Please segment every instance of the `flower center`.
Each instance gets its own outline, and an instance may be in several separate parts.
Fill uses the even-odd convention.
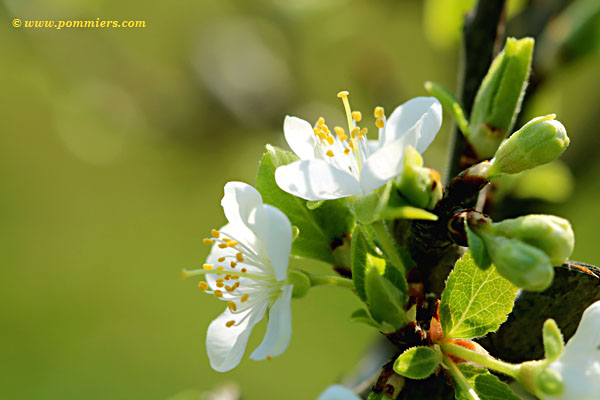
[[[320,153],[321,157],[339,169],[350,172],[355,178],[359,179],[361,170],[365,160],[370,156],[370,150],[367,138],[368,128],[365,127],[361,128],[358,124],[362,119],[362,113],[359,111],[352,111],[349,100],[349,91],[341,91],[336,96],[342,100],[344,107],[348,124],[348,135],[345,129],[339,126],[334,126],[335,137],[332,133],[322,117],[319,118],[313,128],[315,139],[314,143],[315,147]],[[385,125],[385,119],[383,107],[376,107],[374,113],[376,119],[375,124],[379,131],[380,137]]]
[[[202,269],[190,270],[183,269],[181,274],[182,278],[199,275],[203,276],[210,275],[217,275],[212,287],[204,280],[199,282],[198,287],[204,292],[213,295],[219,299],[227,302],[227,306],[232,314],[238,314],[249,309],[257,302],[268,301],[278,296],[280,289],[284,282],[278,282],[273,273],[273,268],[269,261],[260,256],[255,250],[230,235],[225,236],[222,232],[212,229],[210,238],[203,239],[203,243],[207,245],[214,245],[222,251],[215,264],[204,264]],[[251,313],[246,313],[241,319],[228,321],[225,325],[229,327],[242,323]]]

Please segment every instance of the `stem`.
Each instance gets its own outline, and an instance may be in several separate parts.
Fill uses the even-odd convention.
[[[392,262],[396,267],[404,276],[406,272],[404,264],[397,249],[396,244],[394,240],[390,235],[386,227],[382,221],[377,221],[370,224],[370,225],[374,232],[378,241],[382,248],[385,254]]]
[[[448,370],[456,383],[460,386],[464,394],[471,400],[481,400],[477,394],[474,389],[458,368],[454,362],[448,357],[444,354],[444,364],[448,366]]]
[[[441,346],[442,350],[446,353],[454,355],[469,361],[472,361],[493,370],[497,371],[514,378],[518,378],[518,373],[520,366],[518,365],[507,363],[489,356],[478,353],[461,346],[451,343],[442,343]]]
[[[334,276],[312,275],[304,272],[308,277],[310,281],[311,287],[315,286],[324,285],[344,287],[354,289],[354,282],[350,279],[345,278],[338,276]]]

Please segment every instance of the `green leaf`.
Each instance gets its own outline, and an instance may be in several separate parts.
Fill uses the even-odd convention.
[[[334,259],[331,248],[332,242],[341,240],[344,234],[351,232],[354,225],[354,219],[346,199],[332,200],[327,201],[318,208],[311,210],[307,207],[307,201],[282,191],[276,184],[274,174],[277,167],[288,164],[298,159],[293,153],[268,145],[259,165],[256,183],[256,188],[261,194],[265,203],[270,204],[278,208],[287,215],[293,225],[299,229],[299,234],[292,247],[292,254],[297,256],[311,258],[334,264]]]
[[[497,377],[485,369],[480,369],[467,364],[461,364],[458,367],[464,376],[473,388],[481,400],[521,400],[510,388],[507,384],[503,382]],[[457,385],[455,395],[456,400],[466,400],[471,399],[461,389],[459,385]]]
[[[403,206],[399,207],[388,207],[384,208],[380,215],[382,219],[414,219],[436,221],[438,218],[438,216],[424,209],[419,208],[411,206]]]
[[[441,351],[424,346],[419,346],[408,349],[399,356],[394,363],[393,368],[397,374],[413,379],[424,379],[430,376],[441,362],[443,357]]]
[[[361,322],[373,327],[380,329],[380,324],[375,321],[371,316],[367,310],[361,308],[356,310],[351,314],[350,318],[352,322]]]
[[[473,232],[468,225],[467,221],[465,219],[465,229],[467,234],[467,238],[470,252],[477,266],[483,270],[487,269],[491,266],[491,262],[484,243],[482,239]]]
[[[460,103],[453,93],[442,86],[433,82],[425,82],[425,90],[431,95],[435,97],[439,100],[446,112],[450,113],[461,131],[465,136],[469,136],[469,132],[468,123],[465,112]]]
[[[404,307],[406,300],[406,294],[395,286],[391,281],[383,276],[386,266],[385,260],[367,255],[367,261],[370,266],[367,270],[365,281],[365,289],[369,311],[374,320],[382,324],[388,324],[387,328],[381,330],[386,333],[391,333],[397,331],[409,322]]]
[[[498,274],[494,266],[484,270],[477,267],[469,251],[456,264],[449,276],[440,302],[441,324],[446,337],[469,339],[482,336],[491,331],[496,331],[505,320],[512,309],[518,288]]]

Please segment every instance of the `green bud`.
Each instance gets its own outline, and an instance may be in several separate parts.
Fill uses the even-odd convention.
[[[556,360],[562,353],[564,349],[564,345],[562,333],[556,323],[553,319],[549,319],[544,322],[543,328],[543,339],[545,358],[550,361]]]
[[[552,265],[557,266],[562,264],[569,258],[573,251],[574,245],[574,233],[568,220],[556,216],[548,215],[528,215],[513,219],[508,219],[501,222],[492,224],[490,232],[496,235],[518,239],[543,251],[550,259]]]
[[[518,239],[508,238],[480,232],[480,236],[483,240],[486,246],[487,252],[492,262],[496,267],[499,274],[510,281],[518,287],[526,290],[535,291],[542,291],[549,287],[552,282],[554,275],[554,269],[548,256],[542,251]]]
[[[555,114],[536,118],[529,122],[502,144],[491,161],[491,165],[488,171],[488,177],[504,174],[515,174],[553,161],[563,153],[570,142],[565,128],[559,121],[555,120]]]
[[[469,127],[469,141],[480,160],[491,158],[502,141],[512,129],[514,122],[519,111],[529,76],[534,45],[534,38],[526,38],[518,40],[514,38],[508,38],[502,52],[495,58],[490,67],[478,90],[472,110]]]
[[[423,158],[412,146],[408,146],[405,152],[404,161],[404,168],[399,180],[398,187],[403,196],[407,198],[412,204],[420,208],[433,209],[437,203],[442,198],[443,192],[441,178],[438,172],[432,169],[423,167]]]
[[[292,294],[292,298],[300,298],[305,296],[308,292],[311,286],[310,280],[308,276],[304,273],[300,271],[296,270],[288,270],[287,281],[293,285]]]
[[[548,395],[558,395],[562,393],[564,389],[564,385],[560,375],[557,371],[549,369],[543,369],[537,376],[535,380],[536,387],[539,391]]]

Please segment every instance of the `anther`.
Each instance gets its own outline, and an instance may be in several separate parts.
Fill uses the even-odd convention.
[[[359,133],[360,132],[360,128],[358,127],[354,127],[351,131],[351,136],[352,138],[356,138],[356,137]]]
[[[214,242],[215,241],[208,238],[204,238],[203,241],[204,244],[208,245],[212,245]]]
[[[361,137],[367,134],[368,132],[368,128],[364,127],[366,128],[361,129],[359,133],[360,138]]]
[[[221,283],[225,280],[222,278],[220,278],[216,280],[217,283]]]
[[[339,137],[340,135],[340,137],[345,135],[345,130],[341,127],[337,126],[333,128],[335,129],[334,130]]]
[[[203,267],[204,270],[211,270],[215,267],[211,264],[204,264]]]
[[[381,129],[382,128],[383,128],[385,124],[384,123],[383,119],[377,119],[375,123],[376,127]]]
[[[223,282],[220,282],[216,283],[216,285],[218,288],[222,288],[224,287],[224,283]]]
[[[317,121],[317,126],[321,127],[325,122],[324,118],[323,117],[319,117],[319,119]]]
[[[243,302],[247,301],[247,300],[249,296],[249,294],[248,293],[244,294],[241,298],[240,301]]]
[[[215,238],[219,238],[220,236],[220,232],[215,229],[212,229],[211,231],[211,235]]]
[[[247,271],[247,269],[246,268],[242,268],[241,271],[242,273],[246,273]]]
[[[326,139],[329,145],[333,145],[334,144],[334,140],[333,136],[329,135]]]
[[[234,287],[230,286],[225,286],[226,291],[230,293],[234,291],[235,290]]]
[[[202,290],[202,291],[206,291],[207,290],[209,286],[208,285],[205,281],[200,281],[198,285],[198,288]]]
[[[273,358],[269,355],[267,355],[266,358],[267,361],[269,361]]]
[[[375,108],[374,113],[375,118],[382,119],[384,116],[384,108],[379,106]]]
[[[243,256],[241,252],[239,252],[236,254],[236,258],[238,262],[243,262],[244,260]]]
[[[227,244],[228,247],[235,247],[238,243],[237,241],[233,240],[231,242],[230,240]]]
[[[357,111],[353,111],[352,113],[352,117],[356,122],[360,122],[362,118],[362,116],[361,112]]]
[[[340,91],[337,95],[338,98],[343,98],[349,96],[349,92],[347,91]]]
[[[215,290],[213,294],[214,294],[215,297],[219,298],[223,297],[223,292],[220,290]]]
[[[334,154],[332,150],[328,150],[326,153],[326,155],[330,157],[334,157]]]
[[[347,155],[352,151],[348,148],[347,148],[345,149],[344,150],[344,154]]]
[[[230,264],[231,268],[235,268],[237,264],[237,263],[233,261],[232,260]]]
[[[225,326],[229,328],[235,324],[235,321],[233,320],[231,320],[227,322],[226,323],[225,325],[227,325]]]
[[[219,259],[218,257],[218,262],[224,262],[226,258],[227,257],[220,257]]]
[[[229,246],[225,243],[221,243],[217,245],[219,246],[218,247],[222,249],[226,248]]]
[[[236,305],[233,301],[229,301],[228,304],[228,309],[229,307],[230,311],[235,312],[237,310],[237,306]]]

